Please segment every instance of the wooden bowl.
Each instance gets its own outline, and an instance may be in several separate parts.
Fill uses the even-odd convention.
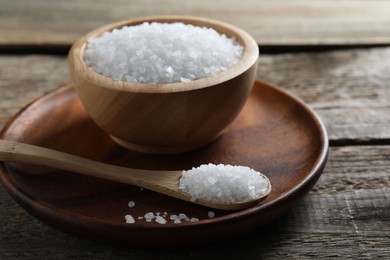
[[[99,28],[89,33],[74,43],[69,54],[70,69],[76,91],[89,116],[119,144],[129,149],[149,153],[177,153],[192,150],[203,146],[211,142],[219,136],[222,132],[236,117],[245,103],[251,91],[256,74],[259,51],[256,41],[246,32],[234,26],[221,22],[203,18],[175,16],[164,16],[160,17],[150,17],[124,21]],[[83,54],[89,38],[99,36],[104,32],[130,25],[137,25],[145,22],[156,22],[167,23],[178,22],[211,28],[230,37],[234,37],[244,48],[243,55],[236,65],[216,75],[184,83],[158,84],[146,84],[117,81],[99,74],[85,64],[83,58]]]

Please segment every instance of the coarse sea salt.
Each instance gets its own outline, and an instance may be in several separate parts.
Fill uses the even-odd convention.
[[[195,217],[191,217],[184,213],[179,213],[178,215],[174,214],[169,214],[169,216],[167,210],[162,213],[160,211],[154,212],[148,211],[150,212],[148,212],[141,216],[136,217],[136,218],[129,214],[125,215],[125,222],[128,224],[132,224],[137,223],[135,219],[140,220],[142,220],[149,223],[152,222],[163,225],[168,223],[170,221],[171,223],[178,224],[185,222],[198,222],[199,218]],[[215,215],[216,214],[212,211],[208,211],[208,217],[212,219]],[[134,201],[129,201],[128,205],[130,208],[134,207],[135,203]]]
[[[155,22],[145,23],[139,25],[127,26],[104,33],[98,37],[90,38],[84,53],[85,64],[98,73],[116,80],[152,84],[158,84],[182,82],[186,82],[214,75],[235,65],[241,57],[244,49],[235,39],[219,33],[211,28],[195,26],[178,22],[174,23],[159,23]]]
[[[213,211],[209,211],[208,214],[209,219],[210,218],[214,218],[215,217],[215,213]]]
[[[131,224],[135,223],[135,221],[132,215],[125,215],[125,219],[126,223]]]
[[[173,214],[171,214],[168,218],[168,212],[163,212],[165,213],[161,216],[161,212],[152,213],[154,212],[148,212],[142,216],[138,216],[136,220],[143,220],[149,223],[154,221],[155,222],[159,224],[163,225],[171,221],[175,224],[179,224],[183,222],[198,222],[199,218],[187,216],[185,213],[179,213],[179,215]],[[126,216],[125,214],[125,222],[128,224],[133,224],[136,222],[134,217],[131,215],[127,214]],[[210,218],[210,213],[209,216]]]
[[[167,221],[166,220],[164,217],[158,215],[157,214],[156,219],[155,221],[160,224],[166,224]]]
[[[264,195],[268,188],[269,182],[256,171],[246,166],[237,166],[218,164],[220,165],[210,164],[205,164],[187,171],[183,171],[179,186],[180,189],[190,195],[193,201],[199,199],[216,202],[223,202],[225,203],[245,201],[255,199]],[[214,215],[210,213],[209,216]]]

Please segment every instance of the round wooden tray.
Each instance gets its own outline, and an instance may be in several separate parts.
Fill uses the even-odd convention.
[[[3,184],[15,200],[30,213],[39,219],[61,230],[88,239],[133,246],[168,246],[201,244],[233,237],[253,230],[271,221],[293,206],[293,202],[302,197],[318,180],[326,163],[328,148],[328,143],[326,131],[320,119],[303,102],[279,88],[264,82],[257,80],[252,93],[242,112],[224,134],[212,144],[192,152],[174,155],[149,155],[125,150],[117,145],[88,118],[71,85],[65,86],[34,101],[23,109],[10,120],[0,134],[0,138],[38,145],[109,163],[136,168],[163,170],[174,170],[187,169],[205,163],[218,163],[248,166],[264,173],[271,181],[273,190],[266,199],[254,207],[236,212],[214,211],[216,215],[213,219],[208,217],[209,208],[199,206],[135,187],[52,169],[22,164],[0,163],[0,177]],[[199,222],[184,222],[178,225],[169,220],[165,225],[136,219],[148,212],[165,212],[169,215],[183,213],[190,217],[197,217]],[[131,214],[137,221],[133,224],[125,224],[125,214]],[[128,201],[133,201],[137,204],[133,208],[128,207]]]

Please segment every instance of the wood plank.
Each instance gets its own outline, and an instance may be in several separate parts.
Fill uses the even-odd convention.
[[[20,109],[34,99],[62,85],[66,84],[70,81],[70,77],[66,58],[53,56],[0,56],[0,127],[1,129],[7,120]]]
[[[338,51],[319,53],[308,53],[273,55],[262,55],[260,59],[259,77],[285,88],[308,103],[322,118],[329,132],[329,137],[332,142],[376,142],[389,143],[390,137],[389,127],[390,123],[390,48],[380,48],[369,50]],[[66,57],[56,56],[33,55],[29,56],[0,56],[0,127],[23,106],[33,99],[70,81]]]
[[[203,0],[193,1],[157,0],[141,1],[115,0],[107,1],[103,0],[65,1],[39,0],[32,1],[26,0],[0,0],[0,48],[20,46],[69,46],[79,37],[92,29],[108,23],[137,17],[155,15],[186,15],[203,16],[228,22],[236,25],[248,31],[262,45],[266,46],[322,45],[357,45],[390,44],[390,2],[378,0],[367,1],[355,0],[347,0],[343,1],[331,0],[318,1],[290,0],[269,1],[265,0],[227,0],[222,2]]]
[[[326,257],[339,257],[343,259],[387,258],[390,253],[389,227],[390,215],[390,171],[390,146],[348,146],[346,147],[331,147],[329,161],[322,176],[312,191],[294,206],[290,212],[261,229],[244,236],[225,243],[197,248],[175,249],[137,249],[108,246],[79,239],[56,230],[42,223],[29,215],[11,200],[11,199],[0,186],[0,257],[38,259],[44,258],[48,256],[70,258],[90,258],[125,257],[133,259],[148,259],[173,257],[191,259],[225,257],[229,260],[244,256],[259,259],[273,259],[277,257],[300,259],[318,259]]]
[[[390,124],[390,48],[362,49],[347,51],[338,51],[318,53],[309,53],[274,55],[264,55],[260,57],[260,67],[258,73],[258,77],[262,78],[285,88],[308,103],[319,115],[323,120],[328,131],[330,140],[340,142],[365,142],[369,140],[380,139],[388,143],[390,136],[389,128]]]

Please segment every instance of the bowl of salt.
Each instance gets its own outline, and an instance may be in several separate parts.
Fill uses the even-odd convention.
[[[219,137],[225,128],[236,118],[250,94],[256,74],[259,51],[256,41],[246,32],[234,26],[222,22],[204,18],[176,16],[163,16],[134,19],[104,26],[87,34],[73,44],[69,54],[69,64],[74,86],[80,100],[86,111],[96,124],[108,133],[115,142],[129,149],[149,153],[178,153],[193,150],[206,145]]]

